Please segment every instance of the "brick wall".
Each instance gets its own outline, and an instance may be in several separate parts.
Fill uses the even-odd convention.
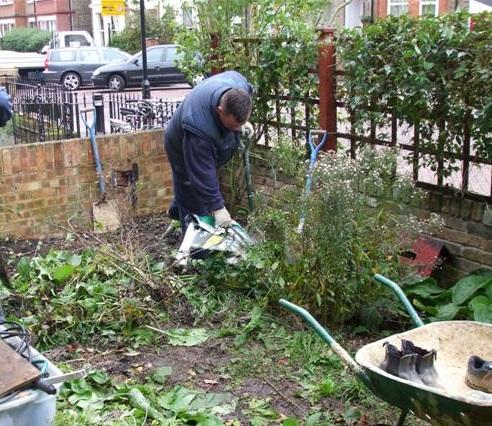
[[[433,192],[429,192],[427,199],[414,210],[417,215],[425,214],[429,211],[439,213],[443,219],[445,226],[432,237],[436,240],[445,244],[449,256],[438,274],[444,282],[453,282],[457,279],[479,268],[485,267],[492,270],[492,211],[485,202],[477,201]]]
[[[98,198],[99,192],[92,153],[88,139],[73,139],[70,140],[4,147],[0,149],[0,235],[24,238],[35,238],[60,235],[65,232],[56,225],[67,226],[67,219],[71,217],[74,222],[90,226],[92,203]],[[133,216],[165,211],[172,196],[172,179],[162,143],[162,131],[158,130],[127,135],[108,135],[97,139],[104,172],[108,176],[112,170],[124,171],[131,170],[134,163],[139,166],[139,178],[135,188],[138,199],[135,211],[129,210]],[[111,188],[110,179],[106,178],[109,196],[122,197],[127,204],[127,188]]]

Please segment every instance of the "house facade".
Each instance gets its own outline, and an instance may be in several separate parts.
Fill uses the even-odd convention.
[[[390,16],[394,16],[407,15],[415,17],[426,15],[435,16],[440,16],[458,10],[466,10],[472,13],[477,13],[483,11],[492,11],[492,0],[353,0],[345,5],[343,17],[340,17],[337,21],[338,26],[343,26],[349,28],[359,27],[365,22],[370,22]]]
[[[13,28],[18,27],[26,27],[37,28],[52,31],[84,30],[91,31],[90,13],[88,8],[89,0],[0,0],[0,37]]]

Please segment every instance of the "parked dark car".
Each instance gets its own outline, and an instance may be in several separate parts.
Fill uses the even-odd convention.
[[[185,74],[178,68],[177,63],[179,56],[176,45],[159,45],[147,48],[147,74],[150,85],[153,86],[165,84],[188,83]],[[142,52],[139,52],[123,63],[105,65],[95,70],[92,76],[92,81],[95,87],[107,87],[114,91],[120,91],[127,87],[141,85],[143,77],[142,56]]]
[[[92,83],[91,77],[94,70],[106,64],[121,63],[130,58],[129,54],[118,49],[106,47],[81,47],[77,48],[64,48],[52,49],[48,51],[45,61],[45,69],[42,74],[46,82],[62,83],[68,90],[76,90],[82,85]]]

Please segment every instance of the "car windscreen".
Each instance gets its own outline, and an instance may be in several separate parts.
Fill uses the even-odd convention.
[[[113,62],[114,61],[122,61],[127,60],[129,56],[125,53],[117,50],[109,49],[105,49],[103,52],[104,57],[105,61]]]

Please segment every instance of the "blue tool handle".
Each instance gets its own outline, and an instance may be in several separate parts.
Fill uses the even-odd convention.
[[[423,326],[424,324],[422,320],[398,284],[379,274],[376,274],[374,277],[376,281],[377,281],[390,288],[397,296],[403,304],[413,321],[417,327]]]
[[[96,121],[95,108],[93,107],[88,107],[84,108],[80,108],[80,115],[83,122],[89,133],[91,129],[94,129],[94,133],[95,131],[96,125]],[[93,113],[93,118],[92,123],[89,124],[88,117],[88,113],[92,113],[91,112]]]
[[[310,149],[310,167],[313,166],[317,159],[318,154],[326,142],[328,133],[326,130],[310,130],[308,138],[308,142]],[[315,135],[321,135],[322,137],[320,142],[316,146],[313,141]]]
[[[89,134],[90,140],[91,145],[96,166],[96,172],[98,179],[98,183],[101,196],[103,200],[106,193],[105,184],[102,168],[101,162],[98,150],[96,139],[96,121],[95,108],[90,107],[80,109],[80,115],[83,122]],[[93,119],[91,123],[89,123],[88,116],[89,113],[93,113]]]

